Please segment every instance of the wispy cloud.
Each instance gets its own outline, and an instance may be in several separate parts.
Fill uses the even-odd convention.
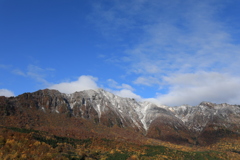
[[[131,37],[131,41],[135,40],[134,45],[129,45],[125,51],[123,56],[129,60],[124,62],[128,75],[135,76],[134,84],[149,86],[157,85],[166,88],[169,92],[165,94],[158,94],[154,100],[162,104],[173,105],[190,104],[195,105],[203,101],[239,103],[238,98],[240,93],[234,88],[239,88],[239,84],[240,75],[238,70],[240,67],[240,44],[233,39],[232,30],[224,20],[219,18],[220,14],[227,6],[227,2],[214,0],[206,1],[176,1],[172,0],[168,1],[139,1],[132,0],[128,4],[121,1],[112,1],[108,8],[103,9],[101,6],[97,6],[97,11],[102,13],[102,20],[98,20],[108,26],[115,26],[112,28],[122,28],[125,33],[133,32],[137,38]],[[122,34],[122,33],[114,31],[115,34]],[[110,35],[113,30],[109,30]],[[114,63],[119,63],[115,60]]]
[[[159,80],[157,78],[149,76],[150,77],[145,77],[141,76],[143,77],[138,77],[133,83],[142,85],[151,86],[154,84],[160,84]]]
[[[25,69],[21,69],[16,67],[12,65],[1,65],[0,63],[0,68],[1,68],[7,71],[12,74],[25,77],[27,78],[31,78],[37,81],[38,82],[42,83],[42,85],[47,86],[49,85],[49,82],[46,80],[49,75],[51,75],[50,73],[54,72],[56,70],[52,68],[42,68],[36,65],[29,64]]]
[[[45,79],[46,75],[46,70],[47,70],[49,69],[44,69],[35,65],[29,65],[28,67],[27,76],[31,77],[32,78],[45,85],[46,86],[50,85],[49,84],[49,82]]]
[[[32,79],[42,86],[43,88],[51,85],[51,83],[47,80],[52,74],[55,70],[56,69],[50,68],[42,68],[38,66],[30,64],[24,69],[15,68],[15,70],[12,66],[9,70],[11,70],[11,73],[15,75],[20,76],[27,78],[31,78]]]
[[[140,0],[126,1],[125,2],[117,0],[113,0],[106,3],[103,3],[99,1],[93,3],[93,8],[94,12],[88,17],[91,22],[95,24],[98,28],[100,28],[103,35],[116,37],[120,38],[120,37],[116,35],[120,33],[118,32],[123,32],[121,33],[127,32],[132,29],[138,24],[136,24],[136,20],[135,18],[143,6],[144,2],[144,0]]]
[[[128,50],[129,56],[131,56],[132,61],[131,65],[133,73],[148,74],[165,74],[171,72],[187,73],[201,70],[220,71],[228,65],[230,61],[240,58],[239,54],[240,49],[239,45],[235,45],[231,43],[231,37],[228,32],[228,30],[224,28],[224,24],[217,21],[214,17],[216,8],[212,6],[211,7],[206,3],[200,4],[202,3],[183,7],[187,10],[180,14],[177,6],[175,13],[179,19],[173,18],[167,14],[163,20],[154,24],[146,27],[145,34],[148,36],[142,42],[134,46],[132,50]],[[233,68],[227,68],[229,72]],[[184,22],[179,22],[180,18]]]
[[[0,64],[0,68],[4,69],[8,69],[11,68],[11,65],[8,65]]]
[[[226,24],[218,20],[217,16],[218,12],[223,6],[223,2],[217,3],[220,1],[201,1],[197,2],[185,1],[171,1],[165,2],[153,1],[149,2],[143,1],[132,1],[126,7],[126,3],[122,3],[119,1],[113,1],[111,4],[110,9],[113,15],[119,15],[119,13],[125,13],[121,16],[129,19],[127,20],[132,20],[141,27],[139,37],[140,40],[124,52],[127,53],[131,68],[127,71],[138,74],[165,74],[171,72],[187,73],[201,70],[218,71],[222,71],[224,68],[226,71],[232,71],[233,67],[229,65],[229,61],[240,59],[239,50],[240,52],[240,46],[232,43],[232,39]],[[118,16],[108,20],[108,25],[112,25],[118,22]],[[132,26],[133,30],[138,27],[130,23],[126,23],[125,25]],[[139,6],[134,9],[134,5]],[[230,66],[226,70],[226,65]],[[139,18],[134,17],[139,15]]]
[[[24,72],[19,69],[15,69],[11,72],[17,75],[23,76],[27,76]]]

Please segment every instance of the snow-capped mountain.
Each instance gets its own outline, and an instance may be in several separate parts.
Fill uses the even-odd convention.
[[[230,105],[225,103],[223,104],[215,104],[208,102],[203,102],[196,106],[188,106],[188,105],[176,107],[169,107],[169,109],[173,112],[175,116],[181,120],[186,126],[189,130],[197,132],[200,132],[204,130],[204,128],[211,124],[211,125],[215,125],[227,128],[238,127],[240,127],[240,106],[238,105]]]
[[[65,113],[73,117],[81,117],[91,121],[96,124],[100,123],[109,127],[116,125],[122,128],[131,128],[149,137],[154,138],[177,141],[179,140],[184,141],[195,141],[203,135],[211,135],[214,133],[230,131],[232,133],[239,134],[240,130],[240,105],[219,104],[215,104],[208,102],[203,102],[197,106],[192,106],[184,105],[177,107],[159,106],[149,102],[139,102],[134,99],[128,98],[123,98],[115,95],[102,89],[92,90],[88,90],[72,93],[74,94],[65,94],[55,90],[44,89],[33,93],[26,93],[13,98],[9,98],[8,103],[10,103],[2,114],[7,114],[9,109],[15,107],[15,109],[25,107],[32,108],[36,108],[42,112],[45,112],[61,114]]]

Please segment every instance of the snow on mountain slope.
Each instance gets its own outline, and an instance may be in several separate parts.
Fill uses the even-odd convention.
[[[210,124],[228,127],[239,127],[240,117],[240,107],[236,105],[220,104],[219,105],[208,102],[203,102],[197,106],[182,105],[177,107],[159,106],[150,102],[138,102],[133,99],[129,98],[123,98],[115,95],[102,89],[95,90],[88,90],[74,93],[67,96],[67,100],[69,101],[69,104],[72,109],[77,106],[81,110],[81,105],[87,105],[92,107],[97,113],[100,122],[103,115],[105,116],[110,111],[119,118],[121,127],[131,126],[139,129],[147,131],[149,127],[153,121],[160,118],[167,117],[168,121],[172,121],[179,124],[174,127],[185,126],[190,131],[196,133],[200,133]]]
[[[240,121],[240,106],[236,105],[222,104],[216,104],[208,102],[202,102],[197,106],[193,106],[185,105],[177,107],[169,107],[170,110],[174,113],[177,118],[181,119],[188,128],[190,130],[195,132],[199,132],[203,131],[206,126],[211,124],[214,125],[222,126],[227,128],[233,126],[240,127],[239,123]]]
[[[129,127],[142,132],[146,135],[149,131],[149,129],[158,129],[160,134],[161,127],[166,131],[171,131],[166,128],[172,128],[176,133],[180,130],[188,131],[194,134],[201,134],[209,126],[214,126],[214,128],[226,128],[239,133],[240,131],[240,105],[219,104],[215,104],[208,102],[203,102],[197,106],[184,105],[177,107],[160,106],[149,102],[139,102],[131,98],[123,98],[115,95],[102,89],[81,91],[70,94],[65,94],[55,90],[44,89],[46,90],[41,90],[31,93],[26,93],[16,97],[17,106],[25,105],[29,107],[35,107],[44,112],[68,113],[70,116],[80,117],[91,120],[95,123],[100,123],[111,127],[112,126],[116,125],[120,127]]]
[[[88,106],[95,110],[97,112],[99,120],[100,123],[110,115],[113,117],[109,117],[110,119],[115,117],[117,122],[119,126],[125,127],[130,126],[134,128],[138,128],[139,130],[143,130],[143,125],[141,121],[140,122],[141,113],[139,113],[141,106],[134,99],[126,98],[122,98],[113,94],[102,89],[99,89],[95,90],[90,90],[78,92],[76,92],[67,96],[67,99],[71,108],[75,110],[79,110],[82,114],[83,113],[82,106]]]

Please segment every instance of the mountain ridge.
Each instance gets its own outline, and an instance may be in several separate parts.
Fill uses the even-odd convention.
[[[240,105],[230,105],[225,103],[221,104],[216,104],[208,102],[203,102],[196,106],[184,105],[176,107],[160,106],[150,102],[139,102],[131,98],[123,98],[101,89],[93,90],[88,90],[67,94],[62,93],[56,90],[45,89],[30,93],[25,93],[16,97],[5,98],[5,102],[2,97],[1,103],[1,115],[10,115],[17,110],[21,114],[25,112],[24,107],[30,109],[34,108],[44,113],[48,112],[52,114],[65,114],[70,117],[79,117],[93,122],[94,123],[104,125],[108,127],[112,127],[115,125],[121,128],[130,128],[148,137],[156,139],[178,142],[198,144],[198,143],[205,144],[210,140],[213,133],[218,135],[214,139],[220,138],[229,134],[233,134],[240,135]],[[3,104],[8,102],[7,106]]]

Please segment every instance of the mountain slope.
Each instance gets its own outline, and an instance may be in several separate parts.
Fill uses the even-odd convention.
[[[64,115],[69,118],[73,117],[79,119],[83,119],[82,123],[87,123],[96,125],[100,125],[110,127],[117,126],[123,129],[128,129],[152,138],[164,140],[179,143],[207,144],[216,142],[220,138],[228,136],[238,136],[240,131],[240,105],[216,104],[207,102],[203,102],[197,106],[191,106],[185,105],[177,107],[159,106],[149,102],[138,102],[133,99],[120,97],[113,94],[102,89],[81,91],[70,94],[65,94],[55,90],[44,89],[31,93],[25,93],[16,97],[7,98],[5,97],[0,97],[0,115],[4,117],[1,121],[1,125],[7,125],[11,120],[15,118],[16,124],[21,127],[41,127],[54,120],[45,121],[43,118],[47,115],[51,117],[60,117],[57,115]],[[65,121],[74,121],[69,119]]]

